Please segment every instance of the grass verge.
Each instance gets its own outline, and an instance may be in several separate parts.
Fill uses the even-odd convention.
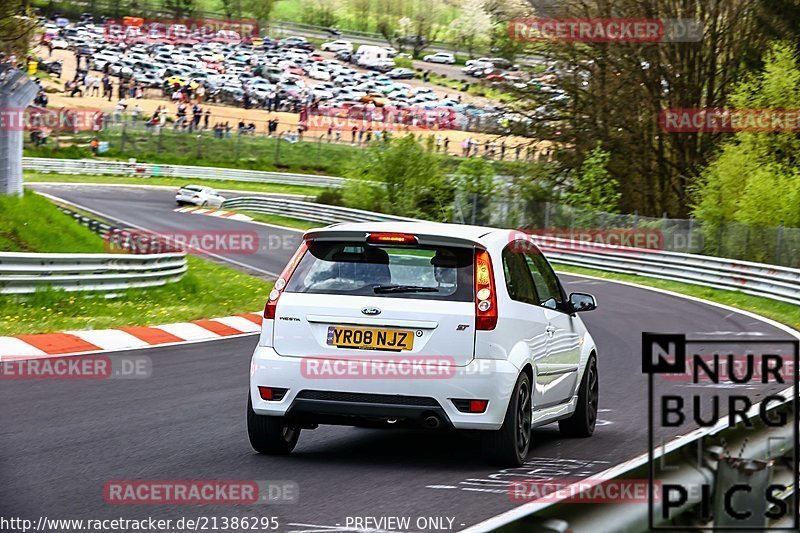
[[[278,215],[257,213],[240,210],[239,212],[251,217],[253,220],[266,223],[303,230],[325,226],[326,224],[297,219]]]
[[[105,253],[104,243],[101,238],[86,228],[74,222],[62,213],[44,198],[30,191],[26,191],[22,197],[0,195],[0,252],[15,252],[56,253],[60,252],[85,253]]]
[[[603,271],[554,263],[554,267],[558,272],[581,274],[606,279],[624,281],[666,290],[712,301],[755,313],[790,326],[796,329],[800,329],[800,306],[737,292],[710,288],[694,285],[634,275]]]
[[[72,183],[105,184],[155,185],[180,187],[189,183],[208,186],[220,190],[233,190],[247,192],[256,192],[290,194],[295,194],[311,196],[315,196],[325,189],[318,187],[265,183],[210,180],[187,178],[144,177],[101,175],[74,175],[32,172],[26,172],[24,178],[26,182],[55,182]]]
[[[188,257],[189,270],[181,281],[160,287],[125,290],[118,298],[107,299],[100,295],[47,290],[30,295],[0,295],[0,335],[54,332],[69,330],[102,329],[138,325],[154,325],[217,317],[260,310],[273,283],[194,257]]]
[[[190,256],[188,260],[189,272],[178,282],[159,287],[124,290],[115,298],[106,298],[104,294],[47,290],[25,295],[0,295],[0,335],[8,335],[53,332],[68,330],[99,329],[136,325],[152,325],[224,316],[261,310],[272,283],[220,265]],[[62,213],[44,198],[28,192],[22,197],[0,197],[0,251],[104,253],[103,240]]]

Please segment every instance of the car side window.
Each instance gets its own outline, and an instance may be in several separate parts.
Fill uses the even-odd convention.
[[[528,268],[537,292],[539,299],[538,304],[550,308],[556,308],[563,303],[563,299],[557,277],[541,252],[536,247],[528,246],[528,249],[523,254],[527,268]]]
[[[539,305],[540,301],[537,295],[535,285],[523,254],[521,254],[512,246],[508,246],[503,250],[502,259],[507,289],[511,299],[524,303],[535,305]]]

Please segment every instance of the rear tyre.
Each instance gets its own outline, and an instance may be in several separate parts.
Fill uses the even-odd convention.
[[[593,435],[596,424],[598,411],[599,385],[596,357],[591,354],[579,388],[576,409],[572,416],[559,422],[559,428],[562,436],[584,438]]]
[[[292,452],[299,438],[301,430],[287,424],[284,417],[259,415],[254,412],[251,399],[248,394],[247,421],[248,436],[252,448],[259,453],[273,455],[286,455]]]
[[[523,464],[530,448],[532,423],[532,403],[531,398],[532,390],[529,376],[524,371],[518,378],[501,428],[488,434],[484,443],[485,451],[491,463],[498,466],[509,467],[517,467]]]

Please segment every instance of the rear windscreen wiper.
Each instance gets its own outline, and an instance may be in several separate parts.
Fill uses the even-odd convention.
[[[402,293],[425,292],[439,292],[439,289],[434,287],[428,287],[408,285],[382,285],[374,288],[374,292],[379,294],[392,293]]]

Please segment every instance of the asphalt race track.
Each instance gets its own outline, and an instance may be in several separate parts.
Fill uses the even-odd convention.
[[[601,421],[591,439],[561,439],[555,426],[537,429],[526,467],[501,471],[486,466],[477,441],[465,435],[403,430],[376,430],[325,426],[303,433],[293,456],[268,457],[255,454],[248,445],[244,418],[250,357],[256,336],[138,351],[153,359],[153,376],[144,380],[34,381],[5,380],[0,389],[0,514],[33,518],[43,515],[53,518],[171,518],[209,516],[277,516],[281,531],[344,531],[348,517],[410,516],[455,518],[451,528],[459,530],[514,507],[508,493],[508,483],[541,471],[568,478],[585,477],[647,452],[646,378],[640,370],[642,331],[683,332],[698,337],[787,338],[786,332],[741,314],[664,294],[603,281],[562,276],[568,290],[594,293],[601,309],[583,316],[599,347]],[[235,256],[237,263],[263,274],[279,272],[296,244],[297,232],[274,227],[174,212],[173,190],[72,185],[37,185],[33,188],[102,213],[115,220],[153,230],[255,230],[263,243],[291,240],[292,246],[267,246],[256,254]],[[108,505],[102,497],[105,482],[126,479],[293,480],[300,486],[299,504],[190,506]],[[763,388],[752,388],[754,398],[764,394]]]

